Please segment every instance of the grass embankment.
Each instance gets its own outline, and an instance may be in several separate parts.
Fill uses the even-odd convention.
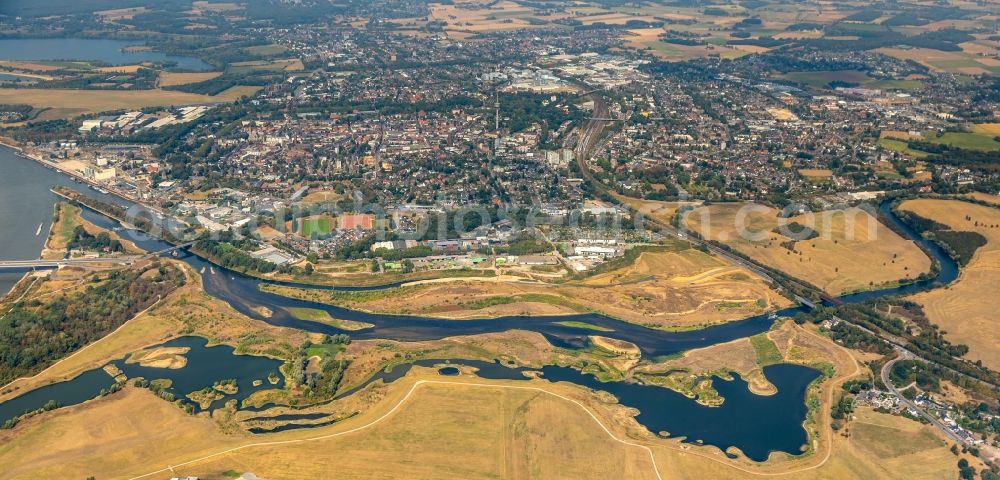
[[[341,273],[326,275],[322,273],[289,275],[276,274],[260,277],[267,279],[283,281],[289,281],[306,284],[328,286],[353,286],[374,287],[413,282],[453,278],[491,278],[496,276],[496,270],[476,269],[459,269],[455,270],[444,270],[422,271],[407,273],[384,273],[380,274],[362,273]],[[315,269],[320,272],[324,267],[321,262]]]
[[[96,236],[103,232],[108,234],[111,240],[119,242],[128,254],[141,254],[145,252],[132,242],[124,240],[115,232],[101,228],[86,220],[82,217],[80,207],[71,203],[63,201],[56,204],[54,208],[54,219],[42,256],[51,259],[63,258],[76,237],[76,229],[81,226],[89,235]]]
[[[570,327],[586,329],[601,332],[613,332],[613,329],[603,327],[585,322],[579,321],[560,321],[562,322],[557,322],[558,324]]]

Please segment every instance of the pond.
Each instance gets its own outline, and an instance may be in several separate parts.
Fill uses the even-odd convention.
[[[126,51],[127,47],[141,45],[141,40],[132,41],[105,39],[49,38],[17,38],[15,39],[0,39],[0,60],[47,61],[72,60],[85,61],[98,61],[113,65],[129,65],[147,61],[159,63],[172,63],[177,64],[170,70],[210,70],[214,67],[199,59],[192,57],[171,55],[150,50]]]
[[[284,379],[279,370],[282,361],[259,356],[235,355],[233,348],[225,345],[207,346],[207,340],[201,337],[186,336],[169,341],[157,346],[168,347],[186,347],[190,349],[185,355],[187,362],[185,367],[178,369],[144,367],[138,364],[126,364],[124,358],[110,363],[120,368],[130,381],[140,376],[147,380],[166,379],[171,381],[171,386],[165,390],[181,400],[188,394],[212,386],[215,382],[231,379],[236,379],[238,391],[211,403],[209,410],[220,407],[230,400],[235,400],[239,403],[256,391],[283,387]],[[75,405],[99,396],[102,389],[107,389],[115,383],[114,379],[100,367],[85,372],[72,379],[38,388],[0,404],[0,423],[28,412],[41,408],[50,401],[55,401],[61,406]],[[273,385],[266,380],[270,373],[280,378],[277,384]],[[261,385],[253,386],[254,381],[259,381]]]

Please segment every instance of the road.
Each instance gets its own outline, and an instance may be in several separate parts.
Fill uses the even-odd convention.
[[[84,258],[70,259],[46,260],[10,260],[6,261],[0,260],[0,269],[43,268],[48,268],[70,266],[82,266],[98,264],[130,264],[142,259],[157,257],[174,251],[192,246],[195,242],[188,242],[183,244],[177,245],[158,251],[148,253],[144,255],[133,255],[114,257]]]
[[[593,118],[581,130],[575,151],[576,161],[582,178],[599,190],[606,192],[617,198],[617,193],[610,189],[591,174],[587,162],[599,143],[603,131],[609,122],[600,118],[608,118],[608,109],[605,101],[596,91],[592,91],[587,95],[594,103],[594,109]],[[723,258],[756,274],[768,282],[774,283],[773,278],[768,271],[740,257],[709,243],[681,232],[670,224],[647,217],[644,222],[654,225],[662,233],[706,249],[712,253]],[[797,285],[802,289],[812,290],[803,285]]]
[[[78,266],[100,264],[130,264],[141,258],[141,256],[125,256],[121,257],[109,257],[93,258],[71,259],[49,260],[2,261],[0,261],[0,269],[42,268],[47,268],[69,266]]]
[[[911,359],[916,358],[907,351],[897,347],[896,350],[899,355],[894,359],[886,363],[882,368],[880,373],[881,379],[887,389],[899,398],[900,402],[907,407],[917,412],[924,418],[941,431],[950,439],[959,444],[964,445],[963,440],[936,417],[928,413],[912,401],[906,398],[890,381],[889,374],[893,365],[900,360]]]
[[[644,217],[644,223],[656,229],[659,233],[685,241],[696,247],[703,248],[715,255],[725,259],[731,263],[745,268],[771,283],[777,283],[771,274],[767,269],[706,241],[683,232],[668,223],[652,217]],[[619,195],[590,174],[587,161],[595,148],[601,133],[608,122],[601,120],[591,120],[581,131],[579,143],[576,148],[576,160],[582,177],[598,190],[612,195],[619,203],[623,203]],[[950,367],[920,356],[905,347],[905,340],[883,333],[873,331],[865,327],[835,316],[833,321],[843,321],[864,331],[888,343],[896,349],[913,358],[919,358],[925,362],[983,383],[999,388],[999,385],[971,377]],[[784,275],[781,280],[784,284],[797,288],[802,292],[811,292],[835,304],[839,303],[838,299],[814,287]],[[602,118],[608,116],[606,104],[596,91],[590,91],[587,96],[595,101],[595,109],[593,117]],[[813,309],[814,305],[806,304]]]

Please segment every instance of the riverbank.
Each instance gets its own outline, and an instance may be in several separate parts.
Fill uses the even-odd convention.
[[[74,181],[88,186],[116,197],[122,200],[139,205],[154,212],[161,215],[166,215],[163,211],[157,207],[143,203],[141,200],[125,192],[123,192],[111,186],[102,184],[91,180],[75,170],[64,168],[58,163],[49,161],[34,153],[28,151],[16,141],[8,137],[0,136],[0,146],[14,150],[16,155],[22,158],[33,161],[45,167],[67,176]]]

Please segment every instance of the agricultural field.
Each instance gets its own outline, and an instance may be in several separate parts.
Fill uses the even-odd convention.
[[[166,90],[131,90],[127,91],[101,90],[37,89],[8,89],[0,88],[0,103],[11,104],[28,104],[38,108],[48,108],[37,117],[42,120],[73,117],[78,115],[122,109],[138,109],[154,106],[178,106],[228,102],[254,93],[261,87],[233,87],[215,96],[202,95]]]
[[[184,85],[206,81],[220,76],[223,72],[174,72],[164,71],[159,73],[159,86],[162,87]]]
[[[899,236],[865,211],[858,209],[819,212],[813,215],[802,215],[785,220],[778,218],[778,210],[760,205],[738,204],[716,204],[686,213],[686,226],[706,238],[718,241],[757,261],[810,283],[832,294],[869,289],[876,286],[916,279],[920,274],[930,270],[930,260],[914,243]],[[788,233],[803,239],[809,234],[795,235],[793,222],[812,229],[818,237],[798,240],[783,234]],[[775,230],[781,225],[790,225],[784,233]],[[738,227],[742,222],[746,235],[740,235]]]
[[[305,68],[301,60],[296,58],[289,59],[266,60],[238,62],[230,64],[227,68],[227,73],[270,72],[301,71]]]
[[[865,72],[854,70],[840,70],[832,71],[791,72],[779,75],[775,78],[800,84],[810,87],[820,89],[832,88],[838,86],[872,88],[895,90],[916,90],[923,87],[923,83],[918,79],[898,80],[881,80],[870,77]]]
[[[666,329],[688,329],[741,318],[786,305],[790,302],[772,290],[759,278],[745,270],[693,249],[674,251],[642,252],[632,264],[586,278],[563,283],[525,282],[523,277],[502,275],[488,279],[465,278],[405,287],[401,291],[388,294],[381,292],[323,292],[281,287],[269,287],[275,293],[379,313],[402,313],[459,319],[528,314],[533,315],[553,315],[594,311],[625,320]]]
[[[915,61],[933,70],[966,75],[1000,74],[1000,60],[988,57],[983,57],[963,51],[954,52],[923,48],[905,48],[892,47],[875,50],[881,53],[904,60],[910,60]]]
[[[826,181],[832,178],[833,174],[832,170],[826,169],[799,169],[798,172],[801,176],[806,178],[811,181],[818,182]]]
[[[934,142],[964,149],[984,151],[989,151],[1000,150],[1000,142],[994,140],[993,136],[972,132],[946,132],[940,136],[931,140]]]
[[[958,280],[947,288],[936,289],[915,295],[911,299],[921,304],[929,320],[947,332],[947,338],[953,342],[968,345],[970,350],[966,357],[975,360],[982,360],[985,366],[1000,370],[1000,328],[993,303],[985,300],[996,296],[996,287],[1000,281],[1000,210],[957,200],[917,199],[905,201],[900,205],[901,209],[949,226],[954,231],[977,232],[987,239],[987,244],[979,248],[967,266],[963,267]]]
[[[917,159],[927,157],[929,153],[910,148],[907,142],[891,137],[883,137],[878,140],[878,144],[884,148],[905,154]]]

